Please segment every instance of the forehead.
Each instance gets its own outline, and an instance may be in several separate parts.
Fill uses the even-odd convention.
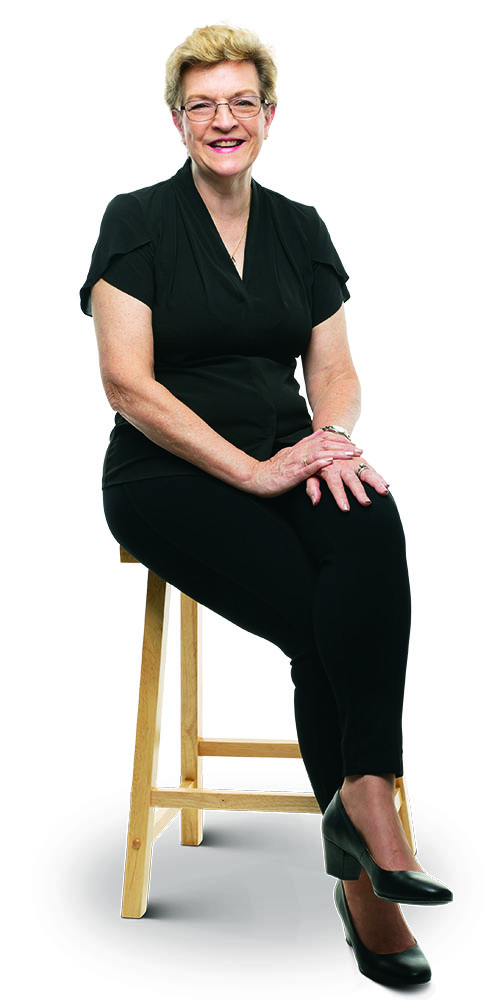
[[[215,99],[222,97],[229,97],[238,92],[249,92],[260,93],[260,85],[257,71],[254,62],[237,62],[225,61],[209,67],[198,66],[190,67],[184,71],[182,79],[183,94],[185,102],[193,97],[207,97]]]

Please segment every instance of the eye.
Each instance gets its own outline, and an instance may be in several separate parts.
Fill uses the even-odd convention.
[[[185,106],[187,110],[193,111],[204,110],[208,110],[214,107],[213,102],[205,101],[193,101],[195,102],[190,102]]]
[[[256,103],[255,99],[249,98],[236,98],[230,102],[233,106],[237,107],[243,107],[247,108],[250,107],[254,107]]]

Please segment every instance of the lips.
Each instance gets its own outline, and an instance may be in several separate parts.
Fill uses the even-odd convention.
[[[215,140],[209,143],[210,147],[216,149],[233,149],[238,148],[242,145],[245,140],[241,139],[233,139],[229,140]]]

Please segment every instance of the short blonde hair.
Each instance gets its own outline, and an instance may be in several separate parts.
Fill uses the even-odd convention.
[[[262,98],[272,104],[277,104],[276,87],[277,69],[269,48],[263,45],[256,34],[248,30],[224,25],[213,25],[195,29],[170,55],[166,64],[165,100],[171,110],[182,105],[182,77],[185,70],[192,66],[210,66],[226,61],[248,61],[254,63],[259,77]]]

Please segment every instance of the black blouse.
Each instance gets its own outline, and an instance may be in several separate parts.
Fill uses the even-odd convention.
[[[251,180],[252,192],[242,279],[238,273],[195,186],[189,157],[183,167],[168,180],[113,198],[105,212],[86,281],[80,292],[82,311],[91,316],[90,290],[99,277],[147,304],[152,310],[155,378],[227,440],[261,461],[312,432],[311,416],[295,376],[296,359],[306,351],[313,327],[335,313],[349,296],[346,273],[325,226],[315,209],[292,201]],[[117,413],[104,461],[102,486],[167,475],[207,475],[200,468],[158,446]]]

